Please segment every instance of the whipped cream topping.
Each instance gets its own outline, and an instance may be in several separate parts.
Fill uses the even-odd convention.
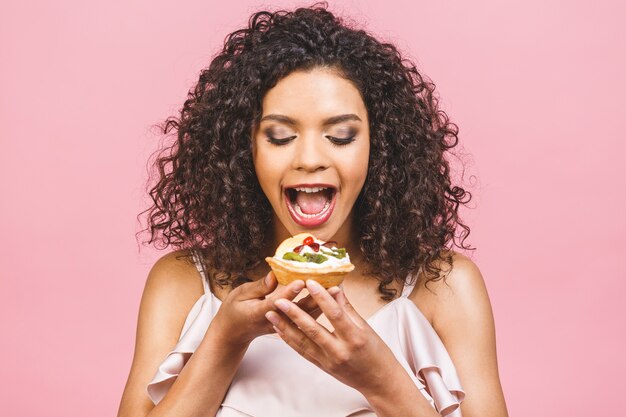
[[[295,265],[304,266],[308,268],[323,268],[340,266],[350,264],[350,259],[347,252],[344,258],[339,259],[325,252],[330,252],[335,246],[328,248],[321,246],[326,242],[314,238],[314,242],[320,244],[320,249],[317,253],[309,245],[304,245],[299,254],[310,253],[314,253],[321,254],[327,257],[329,259],[321,263],[309,262],[303,262],[283,259],[283,255],[288,252],[292,252],[295,247],[280,251],[277,252],[274,257],[281,260]]]

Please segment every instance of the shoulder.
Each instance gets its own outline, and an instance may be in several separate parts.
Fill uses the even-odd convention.
[[[458,252],[450,251],[452,256],[452,266],[441,263],[442,270],[440,273],[441,279],[426,283],[422,276],[409,296],[425,314],[435,329],[445,321],[461,316],[465,316],[469,310],[484,310],[486,306],[490,308],[488,294],[482,274],[477,265],[468,257]]]
[[[192,276],[199,277],[198,272],[193,262],[190,250],[177,250],[167,253],[158,259],[153,266],[150,272],[150,276],[159,277],[172,276],[174,281],[182,279],[187,279]]]
[[[443,320],[455,320],[462,317],[475,317],[476,319],[487,320],[491,318],[491,308],[487,290],[482,274],[477,265],[468,257],[456,252],[452,252],[453,266],[445,278],[441,280],[441,285],[438,285],[438,300],[436,304],[434,321],[436,328],[438,319],[443,325]]]
[[[424,283],[420,281],[410,296],[415,302],[425,304],[430,310],[430,322],[443,343],[453,362],[466,395],[461,407],[464,416],[502,416],[507,414],[498,371],[494,319],[492,309],[484,279],[477,265],[469,257],[453,251],[453,264],[450,270],[444,263],[442,273],[446,278],[428,284],[432,292],[424,288]]]
[[[491,306],[486,286],[481,272],[478,267],[469,257],[453,251],[453,263],[452,268],[439,287],[438,301],[436,304],[434,321],[435,329],[439,327],[441,331],[446,332],[444,326],[448,326],[458,321],[463,321],[467,325],[483,325],[492,320]],[[466,323],[469,321],[478,321],[471,323]]]
[[[141,409],[146,413],[155,406],[146,395],[145,389],[162,361],[177,343],[186,319],[193,306],[204,292],[201,277],[189,257],[189,253],[185,251],[175,251],[162,256],[153,266],[149,272],[141,299],[138,317],[134,355],[130,373],[123,394],[120,410]]]
[[[173,346],[177,342],[187,317],[193,306],[204,293],[201,277],[189,257],[189,253],[185,251],[177,251],[166,254],[153,265],[148,275],[140,304],[138,323],[139,327],[138,333],[141,337],[142,342],[148,341],[146,349],[150,350],[158,345],[161,355]]]
[[[168,253],[157,260],[151,269],[148,275],[144,292],[144,296],[148,293],[152,294],[157,293],[160,297],[172,298],[172,300],[196,299],[204,293],[201,277],[192,260],[189,250],[179,250]]]

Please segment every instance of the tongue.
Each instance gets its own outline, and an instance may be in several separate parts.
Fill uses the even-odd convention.
[[[315,214],[320,212],[323,210],[324,206],[328,200],[326,192],[322,191],[318,191],[320,192],[313,193],[297,192],[296,201],[301,210],[306,214]]]

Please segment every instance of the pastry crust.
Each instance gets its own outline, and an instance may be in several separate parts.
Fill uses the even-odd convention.
[[[355,266],[351,263],[337,266],[317,267],[308,267],[305,262],[298,266],[297,263],[284,260],[276,257],[276,254],[287,252],[302,244],[304,238],[310,236],[316,239],[311,233],[301,233],[285,240],[278,246],[274,257],[266,257],[265,259],[271,267],[278,282],[282,285],[286,285],[295,280],[301,279],[302,280],[312,279],[316,281],[326,288],[338,285],[342,282],[346,274],[355,269]]]

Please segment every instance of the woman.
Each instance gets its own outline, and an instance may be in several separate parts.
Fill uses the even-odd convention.
[[[455,240],[457,226],[470,233],[457,216],[458,205],[469,202],[469,192],[452,186],[444,153],[457,144],[457,129],[437,107],[433,86],[389,44],[382,44],[362,30],[350,29],[321,5],[288,12],[258,12],[251,17],[249,27],[229,34],[222,52],[213,59],[184,104],[180,117],[166,120],[164,132],[176,130],[178,139],[158,160],[159,180],[151,191],[154,204],[148,214],[151,241],[180,248],[159,260],[149,274],[140,307],[135,355],[118,416],[202,415],[207,416],[438,416],[492,417],[507,415],[497,369],[493,315],[481,275],[472,261],[446,247]],[[345,246],[355,267],[340,287],[325,289],[310,280],[279,286],[263,259],[272,255],[282,239],[306,231],[323,240],[334,240]]]

